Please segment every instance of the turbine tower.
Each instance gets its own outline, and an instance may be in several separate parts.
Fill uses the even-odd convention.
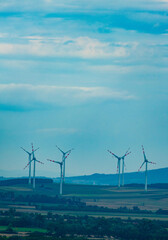
[[[31,184],[31,157],[33,153],[33,151],[31,152],[29,152],[22,147],[20,148],[25,151],[28,155],[29,171],[29,184]],[[38,148],[34,150],[34,152],[39,149],[40,148]]]
[[[129,148],[126,153],[125,152],[124,156],[120,157],[116,155],[109,150],[106,150],[111,154],[116,158],[117,158],[118,161],[117,162],[118,178],[118,188],[120,188],[120,171],[121,169],[120,164],[122,159],[123,161],[123,165],[124,163],[124,159],[130,152],[128,154]],[[124,174],[124,166],[122,169],[122,174]]]
[[[129,152],[130,147],[126,152],[122,158],[122,186],[124,186],[124,175],[125,161],[125,157],[131,153],[132,152]]]
[[[144,162],[143,162],[138,171],[140,171],[140,170],[144,164],[146,164],[145,173],[145,191],[147,191],[147,175],[148,167],[148,163],[155,164],[156,164],[156,163],[148,161],[146,157],[143,145],[142,144],[142,149],[144,158]]]
[[[120,165],[121,157],[119,157],[113,153],[109,150],[107,151],[112,154],[115,158],[117,158],[118,161],[117,162],[118,177],[118,188],[120,188]]]
[[[36,163],[37,162],[41,164],[45,164],[44,163],[36,159],[34,152],[35,152],[34,148],[33,147],[33,143],[32,146],[32,153],[33,157],[31,161],[30,160],[30,163],[27,164],[24,169],[31,164],[32,161],[33,162],[34,161],[33,177],[33,189],[35,189],[35,177]]]
[[[73,148],[65,152],[63,152],[56,144],[56,146],[62,154],[62,160],[63,174],[63,178],[62,176],[63,180],[64,183],[65,180],[65,161],[67,157],[68,157],[72,150],[75,150]]]
[[[60,195],[62,195],[62,190],[63,176],[63,162],[61,162],[53,160],[47,159],[48,161],[53,162],[60,165]]]

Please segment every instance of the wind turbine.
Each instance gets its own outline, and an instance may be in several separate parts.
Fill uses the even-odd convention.
[[[129,148],[121,159],[122,159],[122,186],[124,186],[124,175],[125,161],[125,157],[131,153],[130,151],[129,153],[129,149],[131,148]]]
[[[143,145],[142,144],[142,149],[144,157],[144,161],[140,167],[138,171],[140,171],[140,170],[144,164],[146,164],[145,175],[145,191],[147,191],[147,172],[148,168],[147,170],[148,166],[148,163],[155,164],[156,164],[156,163],[148,161],[146,157]]]
[[[117,162],[118,178],[118,188],[120,188],[120,164],[122,159],[123,161],[123,165],[124,163],[124,159],[130,152],[128,154],[128,150],[130,149],[128,149],[124,156],[120,157],[116,155],[109,150],[106,150],[111,154],[116,158],[117,158],[118,161]],[[124,175],[124,166],[122,169]]]
[[[33,157],[31,161],[30,160],[30,163],[27,164],[24,169],[31,164],[32,161],[33,162],[34,161],[33,177],[33,189],[35,189],[35,172],[36,162],[41,163],[39,164],[44,164],[44,163],[36,159],[34,152],[35,152],[34,148],[33,147],[33,143],[32,146],[32,153]]]
[[[25,151],[28,155],[29,171],[29,184],[31,184],[31,157],[33,153],[33,151],[31,152],[29,152],[22,147],[20,148]],[[40,148],[38,148],[34,150],[34,152],[38,150]]]
[[[62,165],[63,169],[63,175],[62,179],[63,177],[63,183],[65,180],[65,161],[67,157],[68,157],[72,150],[75,150],[73,148],[65,152],[63,152],[56,144],[56,146],[62,154],[62,163],[63,167]]]
[[[53,162],[60,165],[60,195],[62,195],[62,189],[63,175],[63,162],[61,162],[53,160],[47,159],[48,161]]]

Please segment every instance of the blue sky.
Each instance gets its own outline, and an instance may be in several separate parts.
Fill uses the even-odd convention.
[[[15,176],[27,175],[27,170],[22,171],[27,162],[27,157],[20,147],[21,145],[30,151],[32,142],[41,149],[36,154],[37,158],[46,164],[37,166],[37,175],[58,176],[59,172],[58,167],[46,161],[47,158],[61,160],[61,155],[55,146],[56,144],[64,150],[74,147],[75,149],[67,160],[67,176],[96,173],[116,173],[116,160],[106,151],[109,149],[118,155],[123,155],[129,146],[132,152],[126,159],[126,172],[137,171],[143,160],[141,144],[145,147],[147,157],[150,161],[157,162],[157,165],[150,165],[150,169],[167,167],[168,119],[167,103],[168,97],[167,87],[168,62],[168,1],[164,0],[133,1],[129,0],[122,1],[68,0],[40,0],[32,1],[0,0],[0,150],[1,174]]]

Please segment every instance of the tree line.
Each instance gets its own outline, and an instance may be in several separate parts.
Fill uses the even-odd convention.
[[[62,238],[69,239],[67,238],[73,239],[77,238],[86,239],[90,237],[104,238],[105,236],[112,237],[123,240],[168,240],[168,221],[149,220],[145,219],[140,220],[136,220],[129,218],[127,220],[123,220],[119,218],[108,218],[100,217],[96,218],[88,216],[78,216],[62,215],[54,214],[49,211],[47,215],[43,215],[36,213],[26,213],[16,212],[15,209],[11,209],[8,211],[0,211],[0,226],[8,226],[8,229],[12,229],[15,227],[23,227],[38,228],[42,228],[47,230],[47,234],[43,233],[40,238],[40,233],[31,233],[29,237],[16,238],[19,240],[24,239],[22,240],[53,239]],[[4,239],[0,237],[0,240]],[[13,239],[9,238],[11,240]]]
[[[86,203],[81,201],[82,200],[78,197],[62,197],[58,195],[52,196],[47,195],[43,194],[16,194],[13,192],[0,192],[0,197],[1,201],[8,202],[12,201],[12,204],[17,204],[15,205],[22,204],[31,205],[35,206],[37,210],[47,210],[45,211],[57,210],[62,211],[60,210],[76,211],[97,212],[121,213],[126,213],[147,214],[155,214],[168,215],[168,210],[160,209],[156,210],[158,211],[153,212],[149,210],[143,210],[138,207],[139,206],[135,206],[131,209],[126,207],[120,207],[116,209],[100,206],[102,207],[98,206],[86,205]]]

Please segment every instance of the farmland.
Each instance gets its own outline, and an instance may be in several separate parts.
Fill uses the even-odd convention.
[[[106,208],[110,208],[114,209],[123,208],[133,209],[135,206],[142,210],[148,210],[154,212],[161,208],[168,211],[168,189],[157,189],[151,188],[147,193],[141,186],[137,188],[133,187],[125,187],[120,189],[120,190],[116,187],[108,186],[78,185],[68,184],[64,184],[63,189],[63,197],[66,199],[81,199],[79,200],[87,205],[85,206],[96,206]],[[57,206],[60,204],[54,202],[50,203],[39,203],[44,207],[41,209],[34,206],[38,203],[33,203],[31,198],[26,204],[25,199],[19,200],[19,195],[26,196],[44,195],[51,197],[53,197],[57,195],[59,191],[59,184],[53,183],[48,184],[39,184],[34,192],[31,187],[27,185],[0,186],[0,193],[6,194],[8,193],[15,194],[17,200],[6,199],[5,201],[0,200],[0,209],[8,209],[14,206],[17,211],[28,212],[37,212],[41,211],[44,215],[47,211],[47,206]],[[97,209],[95,214],[95,212],[89,210],[89,214],[97,216],[103,215],[108,217],[111,216],[119,216],[116,214],[110,214],[105,211],[101,210],[101,215]],[[66,213],[73,214],[73,212],[81,214],[85,214],[86,211],[79,211],[68,209],[60,209],[63,211],[55,210]],[[167,219],[166,215],[161,216],[157,215],[156,217]],[[126,214],[130,217],[135,217],[133,213]],[[125,217],[125,215],[118,214],[121,217]],[[151,216],[154,217],[154,215]]]
[[[124,187],[119,190],[117,187],[107,186],[79,185],[71,184],[64,184],[63,189],[63,196],[59,196],[59,184],[55,183],[46,183],[42,184],[38,184],[35,191],[28,184],[23,184],[4,186],[0,186],[0,238],[6,236],[12,240],[12,236],[24,239],[55,239],[60,237],[63,239],[104,239],[108,237],[114,237],[122,239],[131,239],[125,237],[124,231],[129,232],[128,236],[134,236],[134,239],[141,239],[141,231],[144,231],[144,234],[149,235],[149,239],[153,239],[151,234],[158,236],[162,235],[163,240],[167,238],[168,218],[168,208],[167,204],[168,196],[168,190],[163,188],[162,189],[150,188],[148,192],[144,192],[143,186],[131,187]],[[153,233],[141,226],[147,226],[149,224],[157,232]],[[121,229],[118,225],[119,223],[125,226]]]

